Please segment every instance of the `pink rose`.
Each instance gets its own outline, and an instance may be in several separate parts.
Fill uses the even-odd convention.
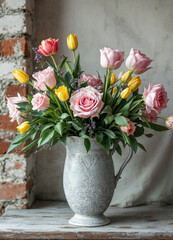
[[[27,98],[26,98],[22,96],[18,93],[17,92],[18,97],[13,97],[7,98],[7,106],[9,110],[9,115],[11,119],[11,122],[14,122],[16,120],[19,125],[24,121],[26,121],[20,116],[24,116],[27,115],[23,113],[18,110],[18,108],[21,108],[15,103],[26,102],[28,101]]]
[[[103,92],[103,82],[101,81],[102,80],[96,77],[97,76],[84,74],[80,77],[79,82],[82,83],[87,82],[88,86],[91,86],[98,90],[99,92]]]
[[[119,68],[124,60],[124,52],[121,52],[121,51],[110,48],[103,47],[105,48],[101,49],[100,50],[100,54],[101,52],[100,59],[100,63],[102,67],[108,69],[113,69],[111,70]]]
[[[47,68],[42,71],[37,72],[31,76],[37,80],[38,81],[34,81],[34,87],[39,90],[46,91],[47,91],[46,84],[49,88],[53,89],[56,85],[56,81],[53,68],[49,67]]]
[[[145,72],[151,68],[152,67],[148,67],[152,61],[152,60],[147,57],[146,56],[146,55],[141,53],[139,50],[134,50],[136,49],[132,48],[129,55],[126,60],[126,66],[128,69],[132,71],[136,74],[140,74]]]
[[[39,46],[38,53],[39,51],[42,55],[46,56],[49,56],[55,54],[58,50],[58,45],[59,39],[55,40],[56,39],[48,38],[50,39],[43,40]]]
[[[166,124],[169,128],[173,130],[173,116],[169,116],[166,120]]]
[[[133,133],[134,133],[136,128],[134,124],[127,118],[126,117],[129,126],[126,126],[124,125],[119,128],[124,132],[129,136],[129,135],[133,135]]]
[[[33,108],[33,110],[42,111],[48,108],[50,103],[50,99],[46,96],[46,93],[38,93],[34,95],[32,100],[31,102],[33,106],[32,110]]]
[[[148,115],[147,121],[152,122],[157,122],[157,117],[158,113],[154,110],[152,110],[149,112],[145,111],[144,113],[147,117]]]
[[[144,89],[143,98],[144,98],[147,112],[149,113],[152,111],[150,110],[154,110],[158,113],[160,113],[162,109],[167,107],[168,97],[167,99],[167,94],[162,84],[159,84],[155,85],[149,84],[149,85],[148,89]]]
[[[72,93],[70,100],[70,107],[73,112],[74,116],[78,116],[82,118],[86,118],[93,117],[97,116],[98,117],[101,110],[104,104],[102,101],[102,99],[103,93],[101,93],[96,89],[90,86],[85,87],[87,88],[82,88]]]

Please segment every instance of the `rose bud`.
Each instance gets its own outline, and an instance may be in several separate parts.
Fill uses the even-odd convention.
[[[129,135],[133,135],[133,133],[134,133],[136,128],[134,124],[127,118],[126,117],[129,126],[126,126],[124,125],[119,128],[124,132],[129,136]]]
[[[31,102],[33,106],[32,110],[33,108],[33,110],[42,111],[46,110],[49,106],[50,102],[50,100],[46,95],[46,93],[38,93],[34,95]]]

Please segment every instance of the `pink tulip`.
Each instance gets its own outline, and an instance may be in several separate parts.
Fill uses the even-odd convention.
[[[126,66],[129,70],[134,72],[136,74],[140,74],[145,72],[151,68],[152,67],[148,67],[152,61],[152,60],[147,57],[146,56],[146,55],[141,53],[139,50],[134,50],[136,49],[132,48],[129,55],[126,60]]]
[[[118,50],[112,49],[113,48],[108,48],[104,47],[103,49],[100,49],[100,54],[101,52],[100,59],[100,63],[102,67],[108,69],[113,69],[111,70],[119,68],[124,60],[124,55],[125,53]]]
[[[136,128],[134,124],[127,118],[126,117],[129,126],[126,126],[124,125],[119,128],[124,132],[129,136],[129,135],[133,135],[133,133],[134,133]]]
[[[169,116],[166,120],[166,124],[168,127],[169,128],[173,130],[173,116]]]
[[[56,39],[48,38],[50,39],[43,40],[39,46],[38,53],[39,51],[42,55],[47,56],[54,55],[58,50],[58,45],[59,39],[55,40]]]
[[[118,79],[121,79],[124,73],[125,72],[121,71],[118,76]]]
[[[39,89],[37,90],[47,91],[46,84],[49,88],[53,89],[56,85],[56,79],[55,77],[53,68],[49,67],[47,68],[42,71],[36,72],[36,73],[32,75],[34,79],[38,80],[36,81],[34,81],[34,88]]]
[[[33,108],[31,109],[39,111],[43,111],[48,108],[50,103],[50,99],[46,96],[46,93],[40,94],[42,93],[38,93],[34,95],[32,100],[31,102],[33,106]]]
[[[167,107],[167,102],[170,100],[167,98],[167,94],[162,84],[159,84],[155,85],[149,84],[149,85],[148,89],[144,89],[143,97],[145,102],[146,107],[146,111],[149,113],[153,110],[157,112],[157,114],[161,112],[161,110]]]
[[[82,75],[79,80],[80,84],[81,83],[87,82],[87,85],[90,86],[94,87],[96,89],[100,92],[103,92],[103,84],[102,80],[93,75],[82,74]]]
[[[18,121],[16,122],[20,125],[23,121],[26,121],[20,116],[24,116],[27,115],[23,113],[18,110],[18,108],[21,108],[15,103],[26,102],[28,101],[27,98],[26,98],[22,96],[18,93],[17,94],[18,95],[17,97],[13,97],[7,98],[7,107],[9,110],[9,115],[11,119],[11,122]]]
[[[84,88],[81,88],[78,90],[72,93],[70,100],[70,107],[73,112],[74,116],[78,116],[82,118],[86,118],[93,117],[97,116],[98,117],[101,110],[104,104],[102,101],[102,99],[103,93],[101,93],[96,89],[90,86],[88,86]]]

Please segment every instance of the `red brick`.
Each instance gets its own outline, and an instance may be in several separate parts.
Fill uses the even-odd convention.
[[[4,139],[0,139],[0,147],[1,145],[0,150],[0,154],[5,154],[7,151],[12,141],[9,141],[13,139],[8,138],[2,138]],[[12,150],[10,153],[18,153],[18,155],[26,154],[25,153],[24,151],[20,151],[26,146],[26,142],[23,143],[18,147]],[[16,168],[17,170],[17,165]]]
[[[22,184],[8,183],[0,183],[0,199],[6,200],[10,200],[18,198],[26,198],[26,184]]]
[[[7,115],[0,115],[0,130],[3,131],[11,131],[16,132],[17,130],[16,128],[18,125],[16,121],[14,122],[10,122],[9,114],[5,114]]]
[[[1,45],[1,53],[4,57],[11,56],[15,54],[14,47],[17,45],[15,44],[20,44],[20,48],[24,54],[24,56],[29,57],[30,55],[30,53],[28,47],[27,40],[24,38],[16,38],[12,39],[2,40]]]
[[[27,88],[25,86],[17,85],[8,85],[6,89],[6,97],[16,97],[17,95],[18,92],[21,96],[26,96],[27,94]]]
[[[1,217],[2,213],[3,208],[0,204],[0,215]]]
[[[30,178],[27,183],[27,186],[26,187],[29,193],[30,194],[32,190],[34,183],[33,179],[31,178]]]

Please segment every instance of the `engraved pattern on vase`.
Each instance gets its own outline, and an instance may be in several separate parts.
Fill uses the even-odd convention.
[[[102,214],[108,207],[110,203],[113,196],[115,184],[114,171],[112,157],[106,153],[102,147],[93,139],[91,141],[91,148],[88,154],[84,147],[83,139],[76,137],[69,137],[67,140],[67,146],[66,157],[63,180],[64,184],[64,189],[67,200],[69,205],[74,212],[81,215],[85,215],[92,216]]]

